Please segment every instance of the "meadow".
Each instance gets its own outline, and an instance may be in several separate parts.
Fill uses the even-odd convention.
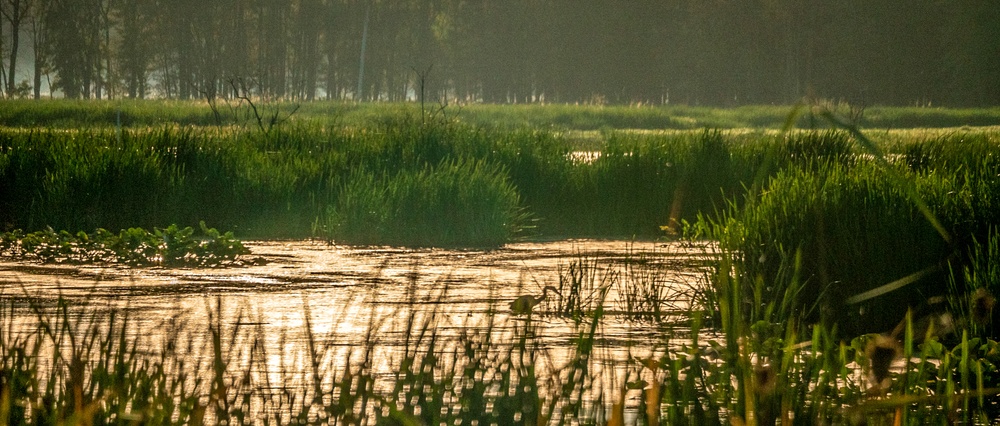
[[[247,105],[112,102],[9,102],[0,114],[0,220],[4,231],[125,229],[208,224],[243,238],[319,238],[342,244],[497,247],[515,239],[601,237],[710,239],[720,250],[706,288],[694,289],[686,344],[665,346],[659,359],[637,360],[635,386],[642,389],[638,423],[862,424],[984,423],[998,414],[995,405],[1000,375],[992,296],[1000,291],[1000,136],[1000,111],[857,107],[837,104],[721,110],[691,107],[511,106],[454,106],[425,109],[405,104],[262,104],[255,114]],[[623,401],[580,391],[595,379],[588,356],[602,311],[555,310],[581,317],[577,358],[553,378],[535,376],[531,321],[511,342],[463,341],[464,347],[439,346],[418,339],[400,363],[393,393],[376,392],[364,366],[325,365],[319,338],[307,387],[272,413],[312,422],[353,423],[362,418],[403,424],[478,423],[625,423]],[[277,403],[253,389],[226,384],[247,374],[223,361],[228,349],[220,339],[201,383],[210,384],[208,393],[196,395],[165,364],[183,362],[178,354],[161,353],[159,360],[139,360],[135,343],[118,324],[79,330],[50,323],[73,324],[67,310],[37,315],[39,332],[25,337],[11,331],[13,305],[4,317],[1,413],[40,425],[54,417],[74,424],[82,413],[103,421],[198,422],[210,418],[246,423],[246,405]],[[33,364],[52,345],[72,355],[52,370]],[[433,340],[433,324],[414,320],[414,334]],[[706,355],[703,329],[718,333]],[[544,380],[569,380],[559,386],[538,386]],[[93,352],[79,357],[76,340]],[[576,286],[601,287],[572,276]],[[112,379],[111,370],[130,379]]]

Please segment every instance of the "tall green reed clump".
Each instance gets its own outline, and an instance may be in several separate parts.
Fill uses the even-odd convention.
[[[764,279],[771,291],[762,300],[779,300],[791,283],[786,281],[776,282],[782,269],[799,261],[806,287],[796,297],[795,304],[805,311],[800,314],[813,321],[818,321],[826,317],[847,332],[890,330],[902,317],[907,306],[914,306],[943,289],[940,281],[921,291],[905,291],[855,306],[846,306],[842,303],[853,296],[921,271],[939,266],[950,254],[948,245],[909,200],[907,193],[884,178],[875,167],[861,165],[850,169],[837,165],[821,167],[816,171],[790,169],[773,178],[760,198],[751,201],[725,223],[723,231],[719,233],[720,245],[735,258],[737,272],[746,283]]]
[[[498,246],[510,241],[524,220],[518,192],[510,182],[503,170],[482,160],[444,160],[440,164],[413,171],[407,169],[394,174],[377,175],[356,172],[338,195],[336,203],[331,207],[327,220],[330,237],[338,242],[416,246],[435,245]]]
[[[731,173],[731,155],[722,135],[716,131],[679,139],[658,140],[653,143],[611,137],[603,154],[594,164],[596,193],[604,200],[603,206],[608,210],[596,216],[628,228],[614,231],[634,230],[643,224],[668,224],[703,211],[710,211],[723,205],[724,196],[735,194],[740,184]]]
[[[523,192],[531,193],[537,186],[533,178],[549,174],[554,161],[564,161],[560,148],[549,134],[529,130],[505,131],[467,126],[444,117],[417,117],[405,115],[384,118],[363,129],[347,130],[342,150],[346,165],[340,176],[341,185],[331,189],[334,193],[329,209],[318,222],[333,239],[359,243],[437,245],[497,245],[510,240],[521,229],[530,226],[522,206]]]
[[[4,207],[2,220],[4,228],[34,230],[49,227],[69,230],[149,228],[175,223],[191,226],[203,221],[236,229],[262,232],[262,216],[272,220],[276,217],[292,227],[291,236],[308,227],[310,220],[296,217],[303,214],[298,208],[315,199],[315,187],[303,187],[322,174],[310,172],[329,164],[330,158],[317,158],[302,163],[294,156],[273,156],[256,148],[260,141],[222,131],[164,128],[157,130],[128,130],[118,133],[110,130],[56,131],[32,131],[4,130],[0,136],[0,176]]]
[[[662,235],[661,227],[671,233],[680,233],[687,223],[695,222],[699,216],[712,217],[728,208],[730,203],[742,205],[745,195],[760,190],[759,184],[785,168],[812,163],[816,157],[844,163],[851,157],[851,143],[847,134],[831,132],[797,132],[786,135],[713,131],[649,134],[621,132],[611,132],[604,135],[605,145],[590,159],[573,161],[563,174],[547,177],[558,183],[559,193],[547,197],[559,197],[557,203],[533,203],[534,197],[525,196],[526,202],[541,219],[540,226],[552,232],[581,235],[614,235],[651,236]]]
[[[722,258],[717,277],[712,280],[720,298],[716,301],[722,342],[712,342],[718,360],[701,369],[706,389],[693,388],[706,400],[713,399],[727,414],[731,422],[752,424],[926,424],[955,422],[972,423],[988,422],[996,413],[997,392],[992,374],[997,345],[995,341],[974,337],[963,331],[946,346],[932,331],[920,326],[915,314],[905,313],[898,334],[865,334],[846,340],[837,328],[821,324],[806,325],[793,314],[795,307],[788,296],[773,302],[765,297],[769,290],[762,280],[740,282],[743,277],[730,274],[732,255]],[[809,287],[797,265],[790,262],[781,274],[790,278],[786,293],[795,294]],[[754,303],[747,303],[747,289],[751,289]],[[705,357],[691,351],[693,358]],[[660,361],[659,369],[670,364]]]
[[[731,174],[731,154],[722,134],[713,132],[666,135],[644,135],[618,132],[605,134],[606,144],[590,158],[570,159],[562,174],[546,177],[555,181],[558,192],[549,194],[539,193],[537,198],[525,195],[526,202],[540,218],[540,226],[552,233],[575,235],[627,235],[652,236],[660,234],[660,226],[672,220],[693,219],[698,211],[709,211],[724,204],[724,196],[738,192],[741,182]]]
[[[901,150],[909,154],[869,155],[859,151],[851,155],[833,157],[810,157],[801,165],[785,169],[763,183],[759,195],[749,197],[746,205],[732,208],[718,223],[716,234],[724,250],[731,256],[735,272],[744,283],[766,282],[764,301],[792,297],[797,315],[812,321],[826,320],[850,334],[872,331],[889,331],[902,319],[907,307],[926,307],[930,299],[948,292],[949,269],[965,263],[976,244],[989,238],[989,228],[995,220],[996,187],[995,158],[981,143],[949,148],[947,155],[931,154],[932,146],[908,145]],[[789,295],[790,279],[802,280],[801,290]],[[780,273],[795,269],[801,276]],[[985,158],[975,153],[985,149]]]
[[[940,215],[952,225],[951,231],[958,247],[965,251],[987,241],[995,230],[995,225],[1000,219],[1000,171],[1000,140],[995,132],[956,132],[928,138],[915,137],[908,141],[888,141],[887,155],[895,155],[911,170],[920,174],[946,174],[956,189],[953,193],[930,193],[927,202],[941,208]]]
[[[99,223],[114,227],[124,226],[129,223],[148,224],[157,221],[161,214],[159,207],[161,197],[168,197],[175,176],[174,171],[166,167],[160,155],[134,143],[130,140],[118,141],[108,132],[63,133],[52,131],[31,131],[23,132],[7,130],[0,133],[0,173],[3,211],[0,215],[4,227],[13,228],[39,229],[49,224],[64,229],[93,229]]]
[[[507,176],[537,176],[548,161],[533,158],[551,148],[533,142],[544,137],[534,132],[507,132],[499,134],[450,122],[423,122],[402,118],[383,124],[375,123],[369,128],[324,127],[305,125],[277,127],[268,132],[221,129],[146,129],[62,131],[48,130],[4,130],[0,136],[0,191],[4,206],[0,223],[6,229],[43,230],[46,226],[70,230],[150,228],[169,223],[193,225],[203,221],[257,237],[298,237],[312,235],[318,218],[325,218],[329,207],[337,204],[342,189],[361,186],[373,176],[411,176],[425,184],[449,186],[435,189],[439,193],[462,190],[463,213],[499,206],[483,189],[492,184],[513,202],[516,194],[504,181]],[[519,226],[509,212],[478,212],[467,222],[494,220],[511,230]],[[401,233],[410,223],[386,223]],[[445,211],[440,210],[407,213],[425,217]],[[445,169],[451,170],[430,182],[425,178]],[[496,240],[496,233],[476,237]]]

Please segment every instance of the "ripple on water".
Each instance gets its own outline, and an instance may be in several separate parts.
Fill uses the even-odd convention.
[[[253,328],[269,346],[270,354],[304,349],[303,341],[311,337],[325,345],[355,348],[375,339],[383,361],[375,363],[388,369],[398,350],[410,341],[416,327],[431,327],[443,343],[471,333],[495,332],[498,342],[512,342],[515,332],[530,319],[509,316],[508,302],[521,294],[540,293],[545,285],[557,285],[575,262],[584,262],[601,270],[592,270],[588,278],[606,284],[643,270],[673,297],[659,321],[629,321],[625,317],[616,285],[612,285],[604,306],[607,314],[597,332],[595,356],[608,365],[663,349],[672,335],[687,341],[682,316],[687,307],[686,290],[700,284],[712,246],[603,240],[567,240],[546,242],[523,242],[492,250],[411,249],[339,246],[310,241],[260,241],[245,244],[267,263],[239,268],[200,269],[186,268],[138,268],[0,263],[0,292],[15,303],[52,304],[60,295],[76,304],[103,307],[89,312],[100,315],[116,308],[128,312],[133,326],[148,338],[171,328],[166,326],[182,320],[193,339],[207,339],[210,314],[227,326]],[[569,355],[583,327],[573,319],[550,314],[553,306],[546,301],[531,319],[541,350],[547,351],[555,364]]]

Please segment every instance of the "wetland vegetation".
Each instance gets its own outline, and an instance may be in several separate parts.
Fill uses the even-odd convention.
[[[607,385],[591,359],[596,332],[608,313],[600,302],[615,279],[584,259],[568,268],[550,315],[576,318],[578,330],[567,363],[542,375],[534,318],[528,317],[498,342],[489,332],[438,344],[435,317],[411,317],[404,330],[414,338],[394,361],[398,370],[387,383],[372,372],[368,357],[376,335],[350,355],[334,355],[336,336],[308,335],[308,374],[269,371],[287,382],[262,386],[253,375],[274,365],[261,362],[251,328],[209,323],[210,353],[200,355],[204,373],[184,374],[188,357],[171,344],[149,356],[141,350],[150,344],[124,332],[125,312],[94,325],[61,302],[56,309],[30,306],[32,325],[22,328],[25,305],[12,299],[0,312],[4,334],[0,338],[0,415],[30,423],[205,422],[393,422],[405,424],[684,423],[982,423],[998,414],[995,399],[1000,380],[992,295],[1000,293],[1000,133],[995,126],[1000,117],[995,110],[869,109],[849,120],[850,106],[831,104],[804,109],[769,107],[718,110],[683,108],[484,106],[424,109],[401,105],[309,104],[300,109],[271,105],[286,120],[264,127],[237,112],[220,119],[207,104],[170,102],[132,103],[12,102],[0,115],[0,223],[6,232],[4,251],[21,250],[35,238],[123,241],[138,227],[185,235],[202,222],[246,238],[320,238],[339,244],[497,247],[522,238],[615,237],[710,239],[719,249],[704,286],[688,288],[685,327],[664,333],[662,347],[634,361],[625,380]],[[632,271],[633,283],[619,291],[635,320],[658,324],[665,298],[654,270]],[[233,237],[199,226],[226,254],[245,255]],[[485,326],[509,320],[497,307],[482,317]],[[42,128],[29,117],[47,117]]]

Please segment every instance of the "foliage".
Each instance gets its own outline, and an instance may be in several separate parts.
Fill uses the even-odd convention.
[[[469,104],[444,107],[437,114],[478,127],[516,131],[528,128],[543,131],[573,131],[632,130],[781,129],[785,126],[790,105],[758,105],[723,108],[678,105],[648,106],[603,106],[568,104],[517,104],[513,105]],[[28,100],[2,99],[0,103],[0,124],[10,127],[37,128],[145,128],[171,125],[209,127],[247,127],[246,122],[256,120],[249,106],[237,99],[212,101],[144,100]],[[422,115],[420,105],[405,102],[355,103],[336,101],[318,101],[303,103],[284,101],[266,101],[261,107],[266,118],[276,113],[290,123],[306,123],[322,127],[337,126],[362,127],[377,123],[385,124],[395,118]],[[995,107],[967,108],[943,108],[867,106],[855,124],[862,128],[875,130],[900,129],[958,128],[964,126],[1000,126],[1000,111]],[[793,122],[798,129],[823,130],[827,122],[817,115],[803,114]],[[828,106],[835,111],[849,111],[849,103]]]
[[[630,114],[652,114],[686,122],[675,114],[690,114],[694,127],[715,121],[741,125],[759,119],[778,127],[785,120],[775,107],[717,110],[677,107],[652,109],[567,106],[485,106],[427,111],[404,104],[304,104],[291,121],[263,132],[243,126],[215,126],[209,106],[190,103],[124,101],[119,103],[13,102],[0,116],[33,127],[41,120],[55,127],[0,128],[0,229],[43,230],[46,226],[70,230],[152,228],[169,222],[191,227],[204,220],[253,238],[329,236],[329,213],[340,202],[341,192],[370,180],[387,182],[405,174],[415,176],[449,161],[455,164],[480,164],[480,173],[492,173],[511,184],[531,221],[523,224],[539,236],[657,237],[662,226],[675,233],[701,215],[711,217],[731,203],[741,207],[746,196],[762,191],[771,177],[792,166],[814,170],[826,161],[849,165],[861,157],[847,132],[822,129],[778,133],[766,130],[633,130],[563,131],[557,128],[525,127],[565,114],[589,117],[579,127],[603,126],[603,114],[627,124]],[[871,138],[893,157],[906,156],[915,172],[942,167],[980,196],[995,200],[988,180],[978,178],[996,165],[994,129],[874,131]],[[987,223],[989,210],[977,209],[970,223]],[[946,197],[943,206],[956,205]],[[168,123],[205,125],[176,126]]]
[[[735,277],[750,285],[742,290],[745,304],[752,307],[756,300],[778,300],[777,305],[793,307],[778,318],[837,324],[845,335],[891,330],[908,308],[929,309],[929,301],[943,295],[962,297],[968,292],[962,284],[955,285],[959,292],[952,294],[947,285],[952,273],[970,265],[969,253],[991,237],[997,197],[996,142],[986,138],[968,138],[959,134],[878,145],[867,138],[861,140],[864,149],[838,144],[822,148],[815,141],[796,150],[828,152],[834,155],[809,154],[759,181],[759,192],[750,192],[744,204],[734,203],[721,217],[708,221],[716,227],[708,233],[718,238]],[[868,153],[885,146],[887,152]],[[798,155],[784,152],[778,158]]]
[[[377,176],[356,171],[352,179],[340,193],[336,203],[329,211],[329,237],[339,242],[359,244],[378,244],[420,246],[499,246],[510,240],[525,222],[517,192],[503,171],[483,161],[457,161],[443,160],[440,164],[415,171],[402,171],[394,175]]]
[[[995,8],[980,1],[926,2],[891,1],[876,5],[861,0],[805,5],[787,1],[709,5],[678,2],[632,3],[625,6],[606,0],[579,9],[576,4],[550,0],[496,7],[453,0],[356,2],[340,0],[273,3],[244,0],[210,3],[185,1],[163,4],[87,0],[42,2],[12,1],[11,10],[25,9],[24,13],[5,13],[11,54],[6,90],[12,91],[14,81],[31,80],[38,98],[44,78],[51,79],[57,96],[72,98],[160,97],[185,100],[243,96],[229,89],[234,78],[246,81],[254,98],[294,100],[334,99],[356,101],[401,101],[417,97],[434,102],[645,104],[727,105],[786,104],[810,94],[870,105],[996,105],[999,92],[994,29],[1000,20]],[[35,67],[15,67],[18,50],[33,48]],[[36,69],[31,79],[21,70]]]
[[[181,228],[175,224],[162,229],[157,228],[152,232],[139,228],[130,228],[115,234],[100,228],[89,234],[82,231],[74,234],[64,231],[56,232],[50,228],[44,231],[25,233],[19,230],[0,234],[0,257],[17,260],[39,261],[44,263],[97,264],[117,264],[133,266],[146,266],[159,265],[171,267],[196,266],[228,266],[241,264],[244,256],[251,252],[230,232],[222,233],[201,223],[202,235],[196,236],[193,227]]]

